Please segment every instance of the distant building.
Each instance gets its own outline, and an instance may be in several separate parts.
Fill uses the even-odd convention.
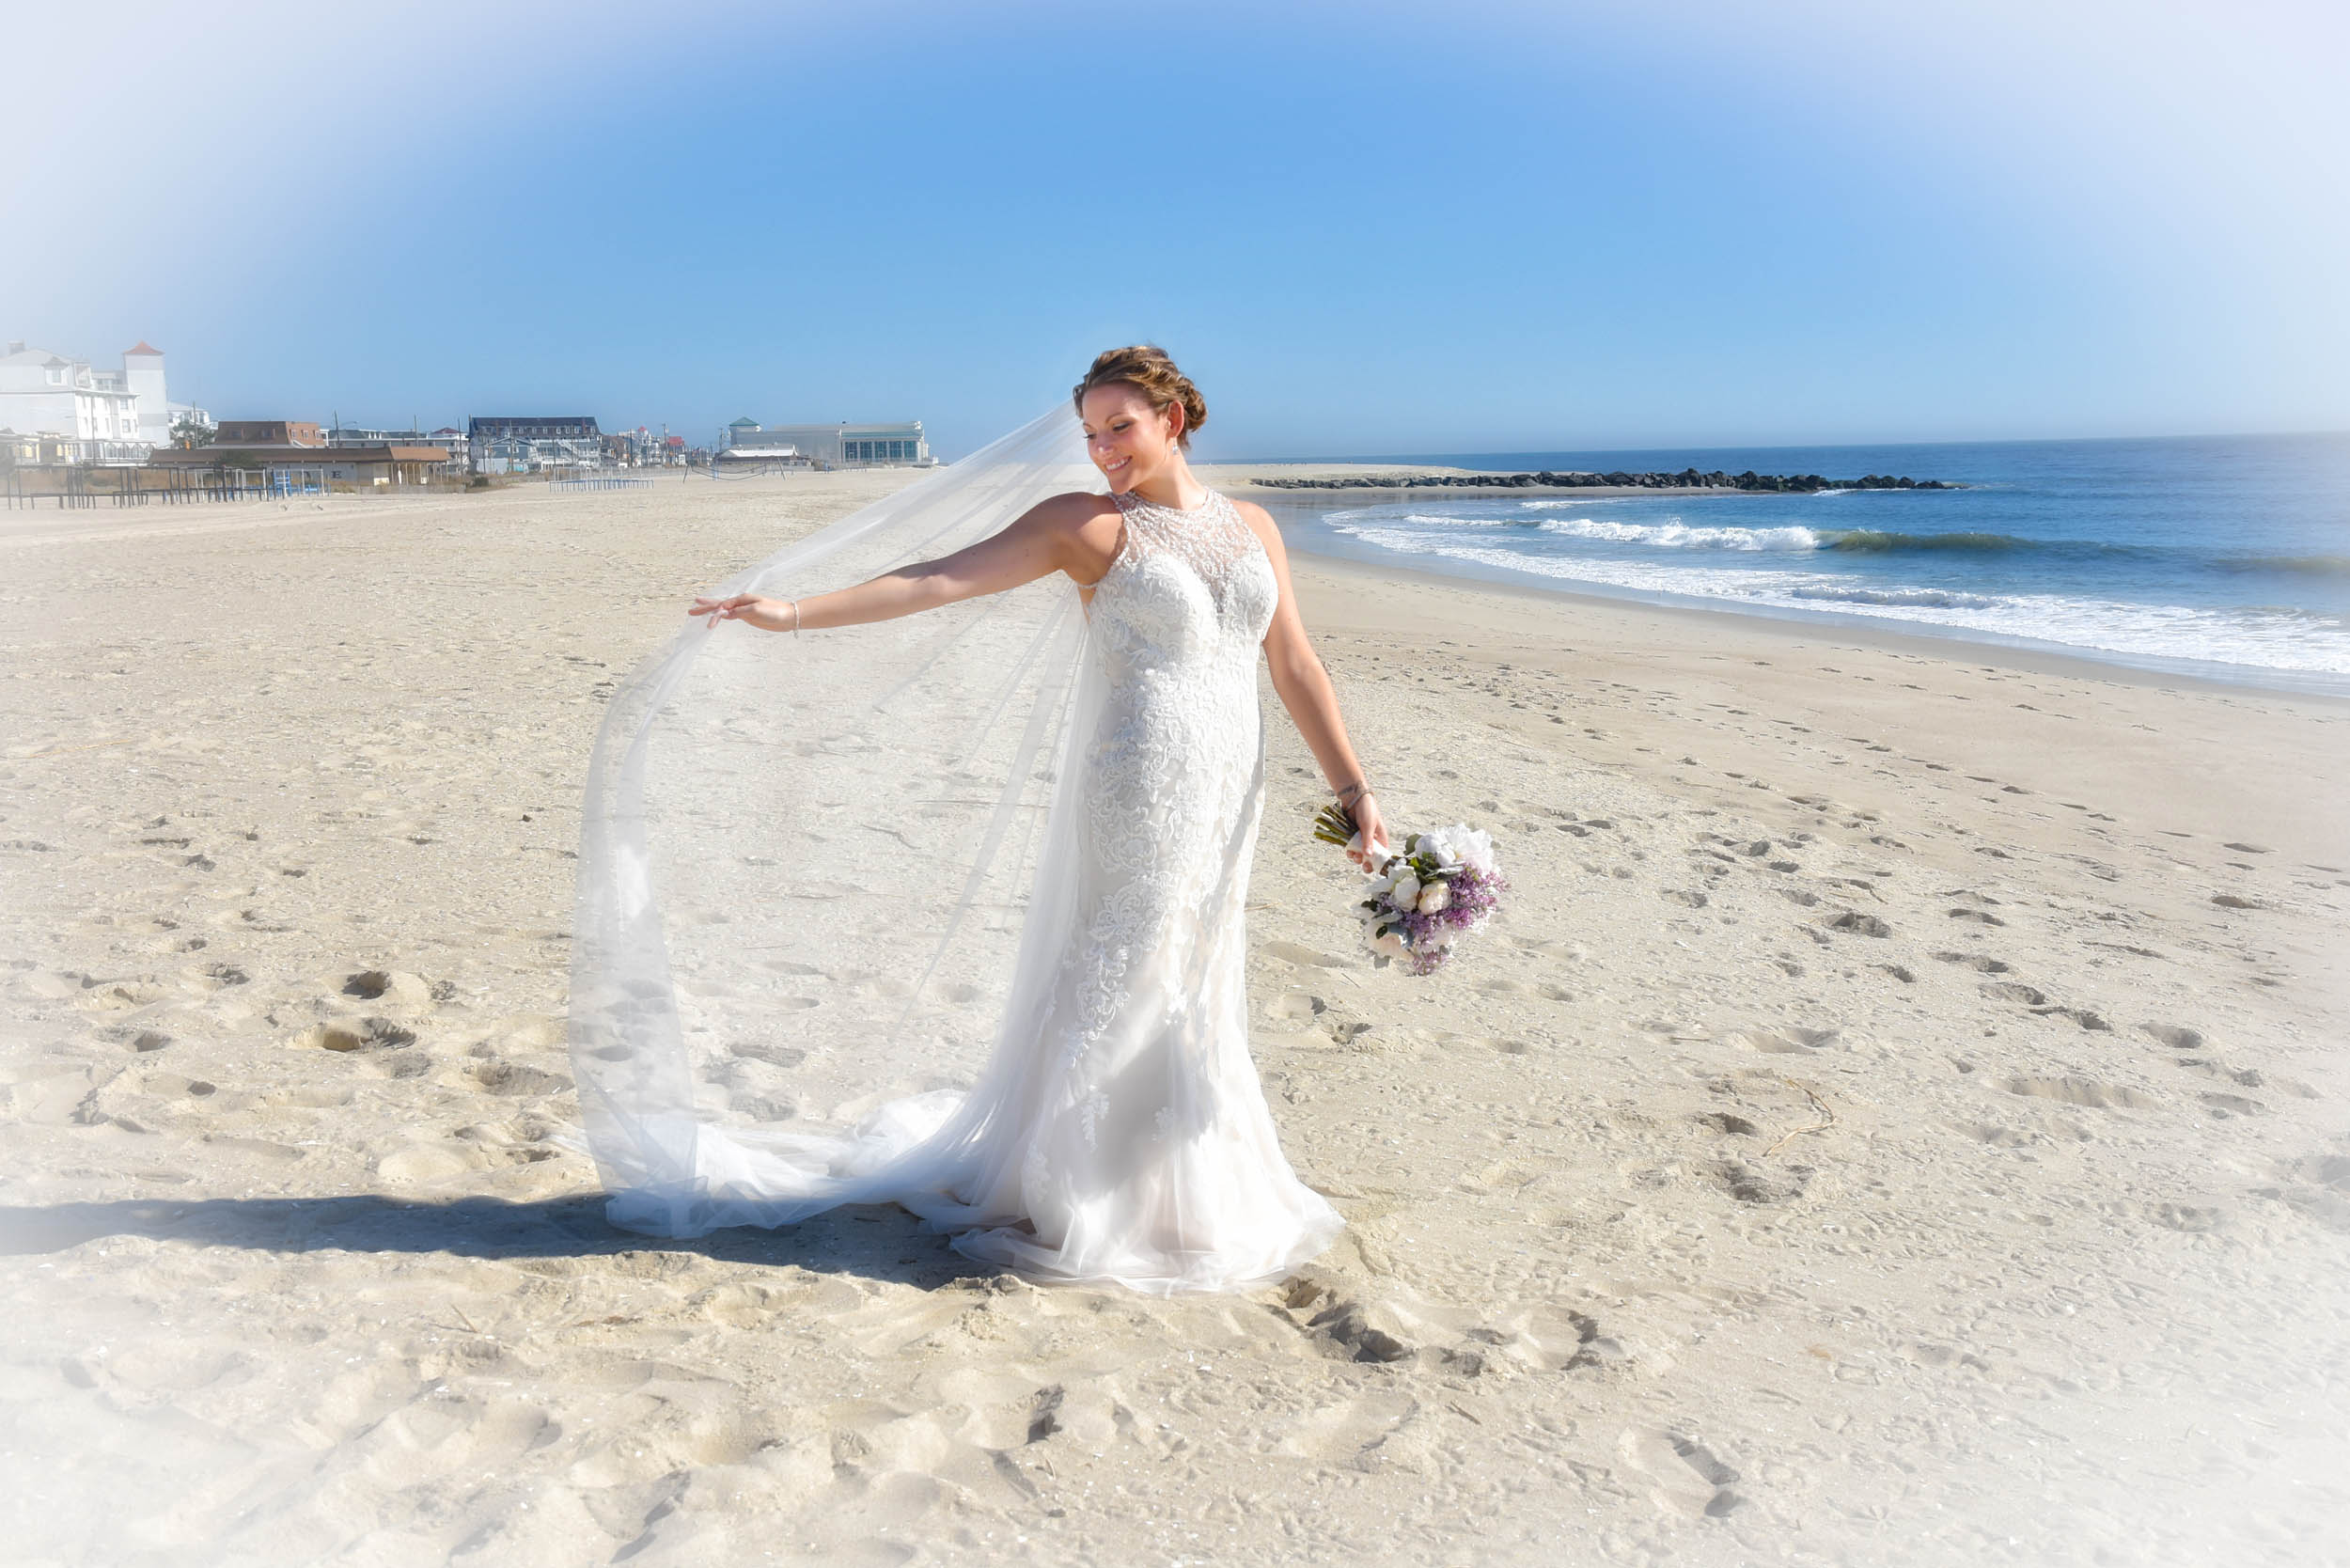
[[[427,431],[419,426],[400,429],[356,428],[337,424],[327,429],[324,434],[324,445],[336,447],[384,445],[440,445],[455,447],[465,444],[465,433],[451,427]]]
[[[737,462],[756,458],[771,462],[794,458],[824,468],[889,465],[930,465],[935,462],[927,445],[921,421],[882,424],[800,425],[765,427],[743,417],[731,423],[722,434],[722,456],[732,455]]]
[[[316,447],[327,445],[320,426],[313,422],[280,420],[221,420],[214,429],[211,445],[224,447],[257,445],[271,445]]]
[[[755,465],[763,469],[815,466],[815,462],[792,443],[770,432],[748,417],[741,417],[721,431],[720,444],[713,460],[719,466],[730,469],[743,469]]]
[[[17,435],[44,437],[42,461],[91,463],[138,463],[154,448],[170,444],[172,426],[183,418],[209,424],[209,416],[201,409],[167,401],[164,353],[142,341],[123,353],[121,371],[95,370],[88,362],[11,341],[0,356],[0,428]]]
[[[260,443],[235,445],[217,443],[205,447],[158,449],[149,460],[151,466],[190,472],[234,469],[264,474],[268,484],[300,490],[329,490],[340,485],[367,489],[394,489],[420,485],[447,475],[451,466],[451,450],[441,446],[392,444],[332,447],[317,443]]]
[[[667,439],[665,434],[657,434],[643,425],[634,429],[605,433],[603,440],[607,464],[618,467],[659,466],[669,462]]]
[[[596,420],[588,416],[474,416],[469,422],[467,440],[471,465],[476,473],[509,473],[534,472],[552,467],[601,467],[605,463],[603,441]]]

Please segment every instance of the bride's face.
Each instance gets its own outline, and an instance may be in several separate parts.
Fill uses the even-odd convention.
[[[1178,404],[1159,412],[1139,390],[1123,383],[1098,386],[1087,394],[1082,406],[1082,421],[1090,459],[1116,491],[1126,491],[1162,472],[1175,460],[1181,416]]]

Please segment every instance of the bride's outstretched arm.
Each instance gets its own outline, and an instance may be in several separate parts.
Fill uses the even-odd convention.
[[[1235,507],[1264,545],[1278,587],[1278,603],[1263,644],[1274,687],[1324,772],[1332,791],[1358,823],[1359,837],[1347,852],[1360,864],[1371,866],[1378,857],[1371,846],[1386,844],[1385,825],[1367,776],[1349,741],[1332,682],[1309,641],[1295,604],[1284,546],[1277,526],[1261,508],[1243,503]]]
[[[744,594],[723,599],[696,598],[687,614],[711,617],[710,625],[733,619],[768,631],[815,630],[885,620],[1025,585],[1058,570],[1083,583],[1097,579],[1107,566],[1118,537],[1118,514],[1104,494],[1069,494],[1042,502],[997,533],[941,559],[912,564],[848,588],[794,600]]]

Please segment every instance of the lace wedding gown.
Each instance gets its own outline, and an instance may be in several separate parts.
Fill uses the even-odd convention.
[[[936,1090],[883,1105],[847,1138],[728,1137],[704,1129],[694,1152],[697,1231],[715,1223],[783,1224],[842,1202],[896,1201],[952,1233],[952,1245],[970,1257],[1046,1279],[1118,1284],[1150,1293],[1238,1290],[1276,1279],[1325,1248],[1343,1221],[1287,1164],[1247,1049],[1244,909],[1265,780],[1256,660],[1277,605],[1277,584],[1261,542],[1225,497],[1212,493],[1199,507],[1183,511],[1120,494],[1124,537],[1088,606],[1090,661],[1078,685],[1069,756],[1078,771],[1062,891],[1024,932],[1022,968],[1042,977],[1013,1006],[991,1063],[968,1093]],[[609,1211],[617,1223],[679,1234],[678,1205],[650,1190],[618,1193]],[[1058,962],[1039,965],[1027,948],[1056,943]]]

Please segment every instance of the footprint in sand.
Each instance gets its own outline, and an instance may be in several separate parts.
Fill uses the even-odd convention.
[[[2267,1076],[2257,1069],[2234,1069],[2215,1058],[2200,1057],[2181,1057],[2175,1062],[2180,1068],[2224,1079],[2243,1088],[2262,1088],[2267,1085]]]
[[[493,1059],[470,1067],[468,1075],[486,1091],[502,1096],[525,1096],[556,1093],[571,1086],[569,1074],[553,1074],[522,1064]]]
[[[1747,1500],[1731,1488],[1740,1479],[1739,1472],[1722,1461],[1714,1451],[1690,1437],[1659,1429],[1636,1427],[1626,1429],[1618,1439],[1617,1455],[1628,1471],[1650,1483],[1652,1499],[1668,1511],[1704,1517],[1725,1518]]]
[[[1963,965],[1985,973],[1998,974],[2010,972],[2011,966],[2005,963],[1986,955],[1946,950],[1935,952],[1932,956],[1939,961]]]
[[[1282,1287],[1282,1304],[1294,1323],[1324,1341],[1325,1352],[1356,1361],[1385,1363],[1409,1358],[1416,1348],[1372,1320],[1377,1313],[1360,1302],[1339,1294],[1330,1283],[1303,1275],[1291,1278]]]
[[[2162,1103],[2151,1096],[2124,1087],[2106,1085],[2091,1080],[2074,1077],[2014,1076],[2004,1080],[2001,1087],[2012,1094],[2055,1101],[2069,1105],[2106,1108],[2157,1108]]]
[[[355,1021],[318,1025],[300,1033],[293,1043],[298,1046],[339,1053],[352,1053],[397,1049],[415,1044],[416,1033],[381,1017],[369,1017]]]
[[[1840,1031],[1834,1028],[1813,1028],[1789,1027],[1778,1029],[1757,1028],[1731,1032],[1723,1037],[1728,1043],[1767,1054],[1810,1055],[1836,1040]]]
[[[1300,991],[1291,991],[1274,999],[1265,1009],[1268,1019],[1276,1027],[1296,1030],[1308,1028],[1327,1010],[1327,1003],[1321,997]]]
[[[1793,1166],[1772,1169],[1760,1168],[1736,1160],[1725,1160],[1714,1165],[1707,1173],[1721,1189],[1739,1202],[1756,1205],[1777,1205],[1802,1196],[1813,1172],[1810,1167]]]
[[[368,969],[352,973],[346,978],[341,988],[343,995],[366,1000],[388,999],[397,1004],[421,1006],[445,997],[441,991],[419,977],[406,972]],[[446,995],[455,994],[451,985]]]
[[[2050,1017],[2062,1017],[2070,1020],[2085,1030],[2095,1032],[2110,1032],[2111,1025],[2099,1014],[2092,1011],[2059,1005],[2034,1005],[2029,1009],[2036,1016]]]

